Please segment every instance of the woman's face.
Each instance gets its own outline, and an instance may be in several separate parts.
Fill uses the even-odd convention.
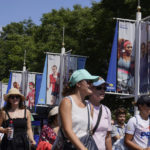
[[[21,97],[18,95],[10,95],[8,99],[12,106],[13,105],[19,105],[19,104]]]
[[[125,48],[125,52],[127,56],[131,56],[132,50],[132,45],[131,44],[127,44]]]
[[[96,105],[100,104],[100,101],[104,99],[105,96],[106,86],[107,85],[103,84],[99,86],[95,87],[94,85],[91,89],[93,93],[92,93],[90,101],[94,104]]]
[[[92,90],[90,89],[92,82],[89,80],[83,80],[78,83],[77,84],[77,88],[78,86],[79,90],[81,90],[84,95],[87,96],[92,94]]]

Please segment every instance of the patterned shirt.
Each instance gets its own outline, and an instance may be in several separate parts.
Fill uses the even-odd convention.
[[[51,144],[53,144],[55,140],[57,135],[56,134],[50,126],[51,125],[44,125],[41,132],[39,142],[42,141],[46,141],[50,143]]]

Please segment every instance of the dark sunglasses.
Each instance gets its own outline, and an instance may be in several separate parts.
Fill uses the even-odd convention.
[[[102,90],[106,91],[107,88],[105,87],[99,86],[94,88],[96,88],[96,90]]]
[[[21,97],[18,95],[10,95],[9,98],[13,99],[17,98],[15,99],[18,99]]]

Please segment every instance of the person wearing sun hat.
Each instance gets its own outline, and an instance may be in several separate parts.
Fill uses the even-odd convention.
[[[102,113],[100,121],[98,124],[98,126],[93,136],[94,139],[97,145],[98,149],[99,150],[103,150],[107,149],[108,150],[112,150],[111,134],[110,134],[112,129],[111,122],[111,114],[110,109],[106,106],[102,104],[101,103],[105,96],[106,86],[110,85],[101,77],[99,77],[99,80],[95,82],[93,82],[91,87],[92,93],[89,97],[89,102],[93,105],[94,109],[93,114],[93,128],[95,127],[98,119],[99,112],[102,111]]]
[[[97,81],[99,77],[100,76],[94,76],[89,73],[86,69],[82,69],[74,71],[70,78],[68,85],[65,86],[63,90],[62,95],[65,97],[61,100],[59,108],[60,124],[61,128],[58,134],[56,141],[53,146],[52,150],[55,149],[60,149],[62,148],[61,141],[62,134],[60,133],[63,133],[66,138],[70,141],[72,142],[68,143],[77,149],[83,150],[87,150],[87,149],[82,143],[79,139],[80,138],[88,134],[87,128],[88,126],[88,109],[90,112],[89,104],[85,101],[85,97],[91,94],[92,94],[92,92],[90,88],[92,82]],[[92,124],[92,119],[90,119],[89,123],[91,128]],[[65,143],[64,148],[64,149],[68,149],[67,145]],[[96,149],[94,150],[97,150],[97,146]]]
[[[14,150],[18,149],[23,150],[29,150],[29,141],[30,140],[32,146],[34,146],[36,143],[33,137],[33,134],[31,126],[31,115],[29,109],[28,111],[24,105],[25,96],[21,94],[19,90],[15,88],[11,88],[8,92],[9,93],[4,95],[4,99],[6,102],[5,106],[4,107],[0,112],[0,133],[4,133],[4,136],[2,140],[1,147],[2,150],[7,150],[9,149]],[[14,135],[12,140],[10,142],[7,138],[7,135],[12,132],[11,128],[7,127],[9,126],[10,119],[11,120],[13,121],[14,131]],[[29,138],[30,139],[28,141],[27,135]],[[2,125],[3,123],[3,127]]]
[[[125,143],[128,148],[133,149],[149,150],[150,148],[150,129],[150,96],[146,95],[142,95],[144,96],[140,96],[135,104],[136,107],[137,105],[139,112],[139,114],[135,115],[136,116],[130,118],[127,124],[125,134]]]
[[[42,142],[42,141],[46,141],[52,145],[53,145],[53,144],[56,139],[59,128],[58,123],[58,106],[55,106],[49,111],[48,116],[48,124],[44,125],[42,128],[42,130],[40,136],[39,143],[38,147],[40,147],[40,146]]]

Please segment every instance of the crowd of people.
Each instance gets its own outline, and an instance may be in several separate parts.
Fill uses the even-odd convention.
[[[81,69],[73,72],[68,83],[65,86],[62,93],[63,97],[61,101],[59,106],[55,106],[49,111],[48,116],[48,123],[43,126],[40,134],[40,138],[38,143],[37,150],[106,150],[124,150],[128,149],[143,150],[150,150],[150,121],[149,117],[150,111],[150,96],[140,96],[135,104],[138,108],[139,114],[132,117],[129,120],[126,125],[126,113],[127,115],[126,108],[120,107],[115,110],[115,117],[112,125],[112,118],[110,109],[106,106],[101,103],[105,96],[105,92],[109,84],[102,77],[91,75],[86,69]],[[33,147],[36,143],[33,137],[33,134],[31,126],[31,115],[29,110],[24,106],[24,102],[25,98],[16,88],[12,88],[4,97],[6,104],[0,111],[0,133],[3,133],[4,135],[1,140],[1,150],[29,150],[29,146]],[[8,135],[12,133],[12,129],[8,126],[11,119],[13,121],[14,131],[14,135],[12,140],[8,140]]]

